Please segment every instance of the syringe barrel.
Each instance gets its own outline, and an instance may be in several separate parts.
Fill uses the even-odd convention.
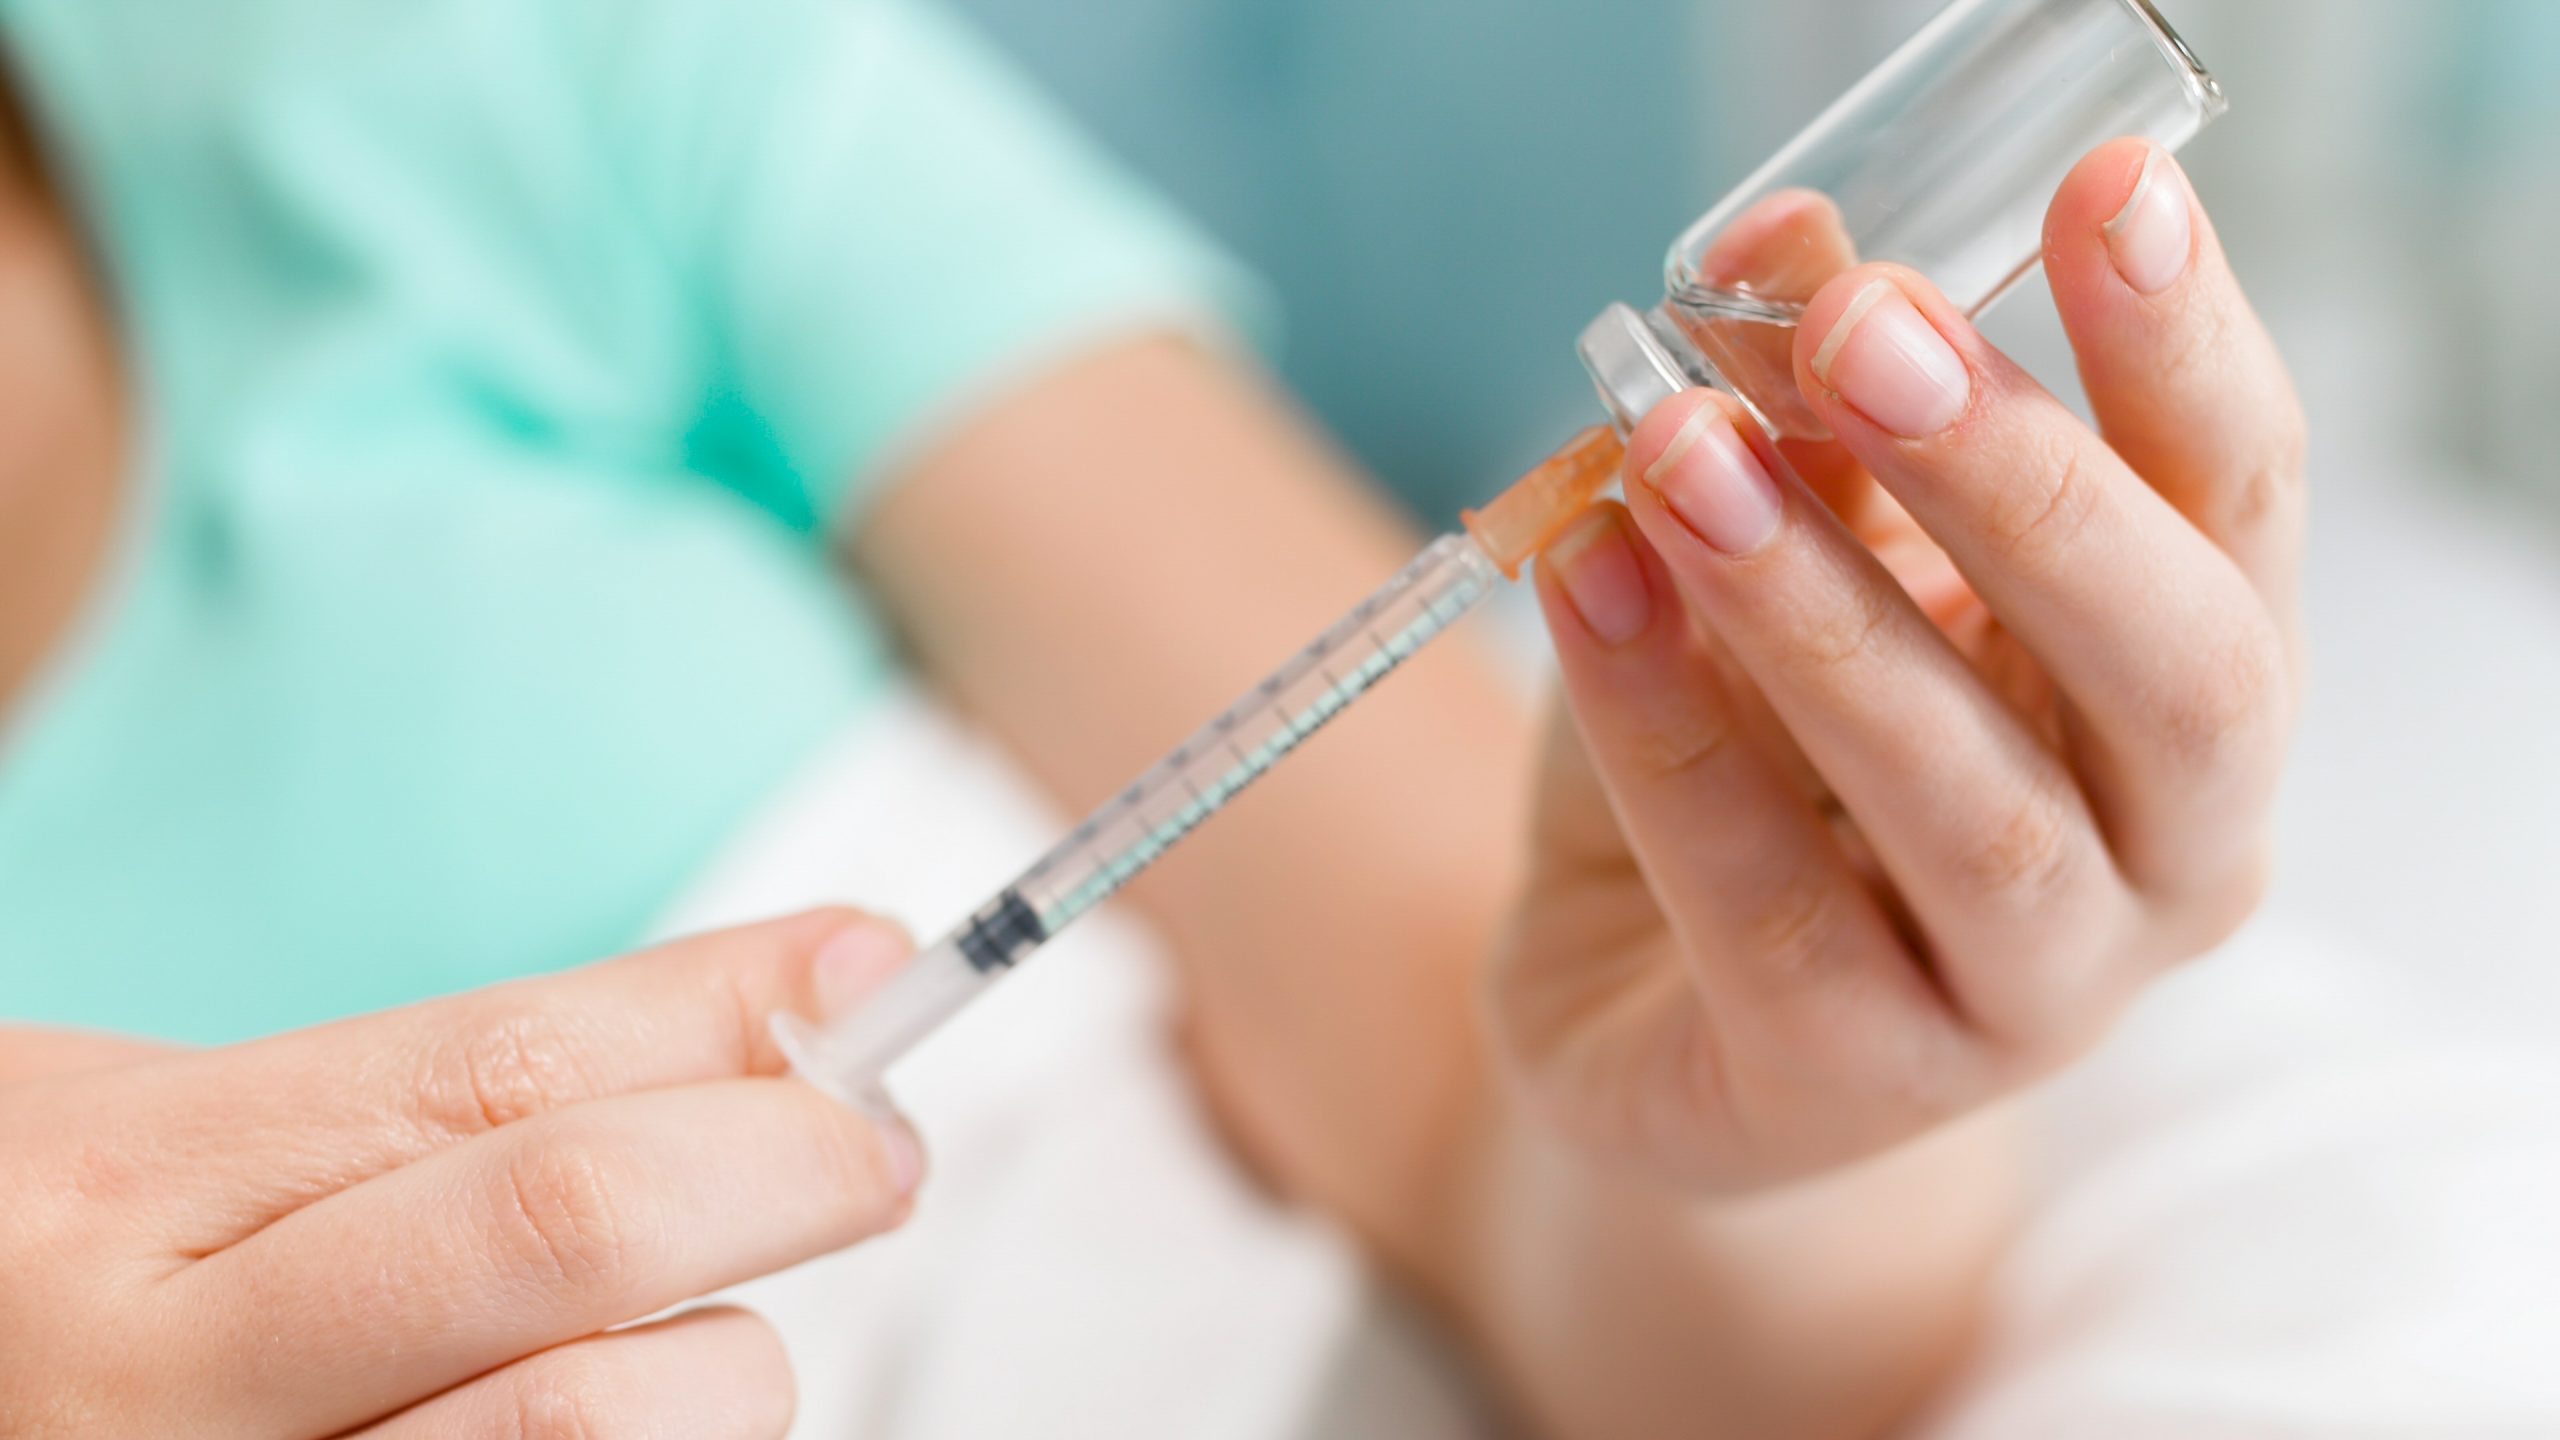
[[[1174,844],[1497,588],[1503,577],[1478,546],[1462,535],[1440,537],[1358,606],[1097,810],[1017,880],[1010,891],[1029,907],[1043,934],[1054,934],[1120,889]]]
[[[848,1016],[823,1029],[787,1016],[778,1019],[774,1030],[798,1073],[844,1101],[868,1108],[878,1104],[881,1076],[890,1065],[958,1013],[1005,972],[1001,968],[983,972],[971,964],[957,943],[966,926],[921,952]]]
[[[1422,647],[1471,610],[1499,585],[1503,573],[1472,539],[1450,534],[1432,543],[1385,585],[1094,813],[963,924],[924,952],[858,1011],[824,1031],[797,1021],[777,1021],[776,1032],[801,1073],[849,1102],[871,1104],[883,1071],[1049,938],[1109,897]]]

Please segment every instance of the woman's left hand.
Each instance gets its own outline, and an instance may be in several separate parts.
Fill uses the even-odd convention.
[[[0,1028],[0,1435],[36,1440],[55,1435],[346,1436],[393,1440],[501,1434],[782,1436],[792,1419],[791,1377],[779,1339],[760,1319],[725,1306],[635,1325],[669,1306],[896,1227],[909,1212],[923,1157],[901,1125],[874,1122],[782,1075],[783,1058],[764,1030],[771,1013],[840,1014],[904,962],[910,946],[893,926],[833,910],[677,942],[620,960],[228,1047],[183,1053],[132,1041]]]
[[[1980,1107],[2089,1049],[2144,982],[2222,941],[2254,907],[2267,876],[2268,821],[2301,673],[2293,591],[2303,512],[2303,420],[2281,360],[2245,301],[2179,168],[2163,151],[2127,140],[2094,153],[2067,180],[2049,216],[2045,264],[2099,424],[2094,432],[1986,342],[1922,277],[1886,266],[1848,268],[1814,294],[1792,352],[1796,381],[1837,442],[1775,446],[1727,399],[1699,390],[1664,404],[1632,437],[1625,508],[1602,507],[1548,552],[1538,577],[1576,725],[1557,727],[1543,784],[1534,876],[1494,988],[1504,1054],[1535,1108],[1570,1137],[1706,1192],[1739,1192],[1842,1165]]]

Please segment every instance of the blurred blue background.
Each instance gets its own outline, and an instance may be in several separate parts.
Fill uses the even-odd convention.
[[[1094,0],[1067,8],[1049,0],[962,0],[1083,120],[1273,281],[1284,302],[1286,376],[1360,455],[1437,517],[1481,496],[1488,478],[1520,469],[1593,415],[1570,341],[1609,299],[1658,291],[1660,255],[1670,236],[1706,204],[1715,177],[1732,169],[1701,123],[1690,6],[1678,0],[1613,0],[1568,6],[1549,0],[1396,0]]]
[[[956,0],[1106,140],[1273,280],[1289,314],[1286,375],[1379,474],[1438,520],[1589,416],[1570,340],[1604,302],[1651,299],[1668,239],[1936,8],[1936,0],[1579,0],[1084,0]],[[2169,0],[2166,9],[2232,90],[2236,110],[2189,157],[2230,243],[2279,327],[2324,339],[2341,327],[2389,406],[2393,422],[2464,464],[2463,482],[2504,490],[2545,525],[2560,526],[2560,484],[2553,481],[2560,290],[2547,263],[2560,221],[2560,4],[2554,0]],[[2006,332],[2033,356],[2035,323],[2004,319]]]
[[[2560,1034],[2560,648],[2560,143],[2560,0],[2161,0],[2233,96],[2234,110],[2186,156],[2236,262],[2296,367],[2314,422],[2315,521],[2308,589],[2315,685],[2286,804],[2278,910],[2414,964],[2506,1015]],[[1669,238],[1933,12],[1937,0],[1079,0],[958,0],[1087,123],[1269,277],[1287,310],[1286,377],[1373,470],[1434,523],[1488,491],[1596,413],[1571,351],[1578,328],[1609,299],[1650,300]],[[2028,285],[1991,317],[1991,334],[2067,394],[2073,367],[2039,286]]]

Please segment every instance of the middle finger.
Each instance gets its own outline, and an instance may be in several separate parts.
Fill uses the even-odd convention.
[[[170,1181],[139,1197],[144,1221],[175,1252],[197,1257],[219,1251],[296,1209],[490,1130],[593,1099],[781,1069],[761,1021],[773,1010],[812,1011],[840,1001],[826,981],[862,964],[894,966],[905,945],[895,928],[836,909],[688,939],[604,963],[215,1050],[184,1053],[100,1077],[90,1090],[100,1126],[117,1126],[170,1162]]]
[[[2005,628],[2028,649],[2070,703],[2068,738],[2097,814],[2118,854],[2141,858],[2131,877],[2146,888],[2172,888],[2224,873],[2258,843],[2254,827],[2226,822],[2262,809],[2284,743],[2286,660],[2281,630],[2244,573],[2077,418],[1984,339],[1924,278],[1903,268],[1870,264],[1835,279],[1807,312],[1797,342],[1798,382],[1841,440],[1943,548]]]
[[[1629,441],[1629,509],[1689,600],[1748,672],[1859,829],[1923,930],[1949,996],[1980,1027],[2011,1040],[2046,1033],[2055,1016],[2082,1012],[2086,978],[2020,962],[2052,955],[2102,955],[2095,928],[2112,922],[2118,890],[2094,825],[2060,759],[1989,688],[1867,548],[1785,471],[1763,433],[1722,396],[1699,390],[1664,403]]]

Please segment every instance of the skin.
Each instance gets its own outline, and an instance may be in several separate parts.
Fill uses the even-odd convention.
[[[1818,493],[1731,400],[1699,390],[1668,403],[1631,437],[1627,507],[1600,509],[1558,548],[1620,544],[1652,614],[1636,633],[1605,639],[1583,625],[1554,565],[1542,584],[1589,766],[1550,768],[1546,835],[1562,841],[1533,884],[1555,893],[1521,936],[1502,977],[1511,1042],[1556,1093],[1588,1108],[1565,1122],[1715,1191],[1891,1145],[2084,1052],[2143,982],[2225,937],[2255,905],[2267,871],[2267,818],[2293,712],[2292,558],[2300,523],[2298,413],[2275,360],[2208,242],[2185,288],[2140,297],[2118,276],[2100,235],[2154,152],[2124,143],[2085,161],[2056,201],[2048,260],[2106,434],[2094,433],[1995,351],[1922,278],[1889,266],[1851,267],[1818,288],[1794,347],[1799,387],[1838,443],[1789,447],[1829,488]],[[1832,328],[1880,283],[1909,298],[1971,372],[1968,406],[1936,434],[1908,440],[1866,418],[1814,369]],[[1745,443],[1780,483],[1781,517],[1745,554],[1710,543],[1648,478],[1669,446],[1698,426]],[[1644,987],[1592,962],[1582,908],[1624,908],[1619,963],[1642,976],[1687,967],[1653,1004],[1616,1003]],[[1691,1074],[1687,1088],[1646,1091],[1648,1065]]]
[[[2105,238],[2146,157],[2119,145],[2085,162],[2056,199],[2046,260],[2103,428],[2074,422],[1911,276],[1886,276],[1962,355],[1971,398],[1949,430],[1908,441],[1864,421],[1810,361],[1873,273],[1854,269],[1820,286],[1789,361],[1839,445],[1755,450],[1780,487],[1778,530],[1747,556],[1714,552],[1652,495],[1643,478],[1711,396],[1681,396],[1633,437],[1627,509],[1599,511],[1540,570],[1571,719],[1538,731],[1469,639],[1445,641],[1131,891],[1178,957],[1200,1085],[1242,1157],[1278,1191],[1336,1215],[1443,1314],[1526,1418],[1553,1435],[1868,1435],[1906,1418],[1957,1360],[2010,1204],[2000,1100],[2091,1044],[2144,978],[2213,944],[2248,908],[2293,692],[2290,579],[2300,523],[2300,412],[2199,211],[2182,274],[2155,294],[2124,284]],[[0,1191],[31,1198],[0,1243],[0,1411],[33,1429],[262,1434],[658,1433],[779,1434],[787,1389],[769,1335],[729,1312],[600,1336],[608,1326],[895,1223],[914,1172],[900,1141],[772,1076],[758,1015],[855,1003],[904,945],[839,912],[224,1052],[164,1057],[101,1041],[0,1036]],[[1072,808],[1092,803],[1404,558],[1413,542],[1283,401],[1232,362],[1168,339],[1101,350],[998,400],[905,474],[847,546],[928,675]],[[1649,610],[1638,634],[1604,641],[1561,588],[1597,528],[1628,548]],[[13,595],[9,623],[40,655],[62,628]],[[707,1203],[746,1185],[778,1206]],[[1160,597],[1229,596],[1213,616]]]
[[[2269,805],[2295,703],[2292,566],[2302,523],[2302,419],[2287,378],[2172,160],[2157,160],[2192,224],[2180,275],[2156,295],[2126,285],[2105,235],[2152,156],[2129,142],[2090,156],[2053,203],[2046,262],[2103,429],[2080,424],[1912,276],[1893,275],[1963,359],[1971,398],[1949,429],[1917,442],[1882,433],[1810,371],[1830,327],[1878,272],[1852,268],[1817,285],[1789,363],[1840,442],[1757,452],[1784,483],[1780,531],[1748,558],[1718,557],[1671,521],[1642,478],[1705,394],[1679,397],[1632,437],[1628,511],[1595,516],[1636,543],[1658,619],[1629,645],[1600,644],[1543,571],[1540,583],[1572,713],[1530,768],[1531,730],[1463,639],[1441,647],[1142,881],[1132,895],[1175,943],[1203,1085],[1241,1150],[1281,1189],[1345,1218],[1452,1320],[1520,1407],[1553,1434],[1876,1434],[1908,1415],[1955,1364],[2011,1204],[2000,1101],[2091,1046],[2146,979],[2213,946],[2244,918],[2262,885]],[[930,458],[855,537],[856,562],[903,619],[928,671],[1071,805],[1091,803],[1410,551],[1278,409],[1217,364],[1168,345],[1134,348],[1020,397]],[[1036,483],[1072,454],[1110,456],[1110,485]],[[1193,592],[1257,598],[1206,618],[1154,599]],[[1498,921],[1483,900],[1526,864],[1520,903]],[[1537,773],[1534,820],[1503,776]],[[1487,987],[1481,1028],[1461,994]]]
[[[680,943],[620,961],[230,1048],[191,1053],[85,1036],[19,1037],[0,1049],[0,1192],[11,1198],[0,1241],[0,1414],[12,1435],[377,1436],[593,1435],[776,1436],[789,1424],[793,1393],[778,1339],[756,1318],[724,1308],[603,1335],[698,1294],[849,1244],[901,1222],[919,1171],[915,1146],[789,1078],[760,1021],[773,1011],[823,1012],[828,991],[848,1004],[904,958],[903,935],[850,912],[832,911]]]
[[[95,583],[119,511],[127,418],[113,330],[69,221],[38,164],[31,136],[12,108],[0,104],[0,720],[33,679]]]

